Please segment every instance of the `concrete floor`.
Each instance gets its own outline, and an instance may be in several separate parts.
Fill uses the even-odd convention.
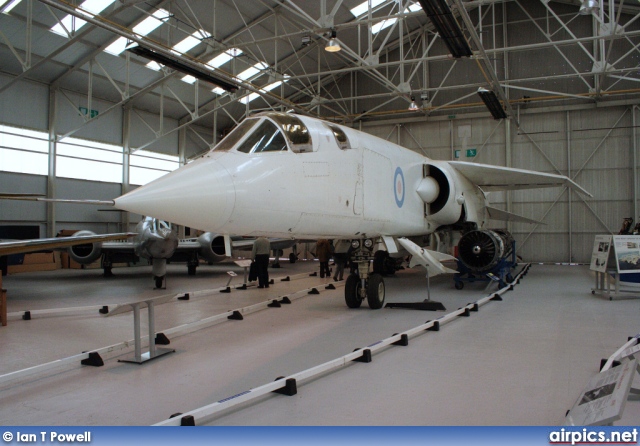
[[[104,367],[73,366],[0,383],[0,425],[151,425],[177,412],[183,413],[328,361],[443,315],[487,295],[484,284],[469,284],[461,291],[454,290],[451,277],[432,278],[432,298],[447,306],[445,313],[397,309],[371,310],[365,305],[353,311],[344,305],[343,288],[324,290],[327,280],[302,274],[318,270],[317,262],[286,263],[270,272],[276,283],[268,289],[233,290],[229,295],[216,291],[228,282],[227,271],[243,272],[232,263],[200,267],[196,276],[187,276],[185,266],[169,265],[168,290],[154,290],[149,267],[115,269],[116,278],[102,279],[101,270],[64,270],[7,276],[3,284],[8,290],[8,312],[125,303],[165,294],[197,292],[189,301],[174,300],[156,307],[156,327],[158,331],[317,286],[321,294],[305,295],[291,304],[246,315],[243,321],[226,321],[170,340],[175,352],[140,366],[116,361],[131,354],[131,348],[106,355]],[[211,425],[558,425],[599,368],[601,358],[607,358],[639,330],[640,300],[632,298],[611,301],[590,293],[595,278],[586,266],[533,265],[528,275],[500,302],[491,302],[468,318],[458,318],[437,332],[426,332],[411,339],[408,347],[392,347],[374,355],[372,363],[354,363],[300,385],[295,396],[270,395],[211,419]],[[29,322],[14,317],[0,332],[0,376],[134,338],[132,312],[105,318],[96,311],[33,317]],[[418,267],[386,278],[388,302],[421,301],[426,298],[425,275]],[[630,400],[618,425],[637,425],[640,421],[640,400]],[[280,278],[297,273],[302,277],[283,283]],[[142,333],[146,332],[147,317],[143,310]],[[633,386],[640,387],[638,376]]]

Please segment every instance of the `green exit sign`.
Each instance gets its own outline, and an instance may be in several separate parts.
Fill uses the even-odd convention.
[[[475,157],[477,153],[477,149],[467,149],[466,152],[466,157]]]
[[[99,113],[98,110],[91,109],[91,110],[85,107],[79,107],[79,110],[82,115],[89,115],[91,119],[92,118],[97,117]]]

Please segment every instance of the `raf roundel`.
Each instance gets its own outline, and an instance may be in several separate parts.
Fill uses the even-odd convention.
[[[405,194],[405,185],[404,176],[401,168],[397,167],[394,177],[394,191],[396,204],[400,208],[403,206]]]

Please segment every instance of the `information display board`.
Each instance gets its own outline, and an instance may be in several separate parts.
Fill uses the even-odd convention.
[[[640,273],[640,236],[636,235],[615,235],[613,239],[617,269],[620,274],[633,273]]]
[[[596,235],[594,242],[590,267],[591,270],[603,273],[612,269],[621,274],[636,273],[640,273],[640,235]]]
[[[620,418],[627,400],[637,366],[637,359],[623,361],[622,365],[610,369],[593,377],[586,388],[567,415],[565,419],[565,425],[578,425],[582,426],[611,424]]]
[[[596,271],[604,273],[606,270],[613,236],[609,235],[597,235],[595,238],[594,243],[590,267],[591,271]]]

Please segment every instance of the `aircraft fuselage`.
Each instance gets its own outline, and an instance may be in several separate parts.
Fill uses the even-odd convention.
[[[228,136],[236,142],[225,148],[225,140],[209,153],[176,171],[115,200],[117,207],[215,233],[297,238],[348,238],[425,235],[443,225],[456,223],[463,217],[482,226],[485,219],[483,211],[485,196],[478,188],[444,162],[435,161],[395,144],[353,129],[302,116],[266,113],[245,121],[255,120],[249,129],[238,128],[242,134]],[[307,139],[301,138],[290,129],[295,125],[302,126]],[[437,181],[432,179],[427,169],[436,169],[440,175]],[[435,200],[441,202],[435,213],[428,210]],[[268,148],[260,151],[260,144]]]

